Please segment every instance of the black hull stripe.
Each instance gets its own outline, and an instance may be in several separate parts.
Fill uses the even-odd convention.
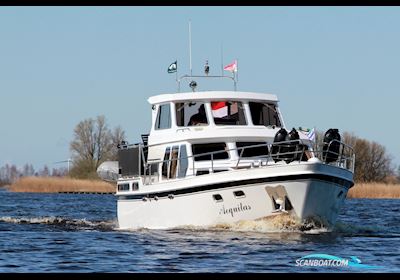
[[[337,184],[344,187],[349,188],[353,186],[354,182],[336,177],[328,175],[320,174],[303,174],[299,175],[290,175],[270,177],[245,180],[235,181],[199,186],[188,188],[154,193],[135,195],[119,195],[117,200],[139,200],[145,197],[149,198],[153,198],[156,196],[160,198],[168,197],[171,194],[175,196],[183,195],[192,193],[205,191],[223,189],[238,186],[242,186],[255,184],[260,183],[278,182],[285,181],[293,181],[311,179],[315,179],[331,183]]]

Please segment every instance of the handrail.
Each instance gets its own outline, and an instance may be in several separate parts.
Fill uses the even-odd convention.
[[[246,146],[238,148],[226,149],[220,151],[208,152],[189,156],[180,158],[171,159],[156,161],[149,163],[143,161],[144,172],[144,184],[151,184],[147,177],[152,175],[152,166],[153,164],[158,166],[157,170],[162,172],[164,163],[168,164],[167,169],[171,161],[176,161],[180,163],[176,165],[176,173],[179,174],[179,170],[178,166],[180,165],[181,160],[193,158],[192,163],[192,175],[196,177],[195,159],[196,157],[211,156],[210,163],[211,173],[215,172],[215,161],[220,159],[215,159],[215,154],[228,153],[231,151],[237,151],[239,156],[236,165],[228,167],[231,168],[238,168],[241,160],[244,159],[243,154],[245,149],[248,149],[260,147],[268,147],[268,154],[262,155],[255,157],[250,157],[247,159],[266,159],[266,166],[270,160],[275,161],[289,160],[289,162],[302,162],[308,145],[305,144],[301,138],[297,140],[283,141],[279,142],[260,144]],[[324,164],[336,164],[338,167],[350,170],[354,173],[354,166],[355,158],[354,151],[352,147],[338,140],[334,139],[328,143],[327,149],[315,150],[309,150],[312,157],[320,159]],[[333,143],[339,143],[339,152],[331,151],[330,148]],[[331,156],[336,155],[337,159],[331,162],[327,162],[328,153]],[[281,152],[281,148],[294,148],[294,151]],[[273,146],[278,147],[278,151],[272,154]],[[167,170],[167,180],[176,179],[170,177]],[[139,144],[142,148],[146,147]],[[292,156],[291,161],[289,156]]]
[[[227,78],[232,80],[234,84],[234,91],[238,90],[237,89],[237,82],[234,76],[233,77],[229,76],[221,75],[205,75],[207,76],[201,75],[184,75],[182,76],[176,80],[178,84],[178,92],[180,92],[180,86],[181,82],[183,79],[196,78]]]

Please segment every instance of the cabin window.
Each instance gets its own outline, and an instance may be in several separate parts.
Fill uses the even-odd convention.
[[[167,147],[165,153],[162,166],[162,176],[166,178],[168,177],[168,168],[170,156],[170,147]]]
[[[172,179],[176,178],[177,168],[178,160],[179,146],[174,146],[172,147],[171,158],[169,172],[169,176],[168,178]]]
[[[165,105],[160,105],[159,108],[156,121],[156,126],[154,127],[158,130],[159,129],[166,129],[171,128],[171,119],[170,108],[170,104],[163,104]]]
[[[188,167],[188,160],[187,156],[186,145],[181,145],[180,147],[179,164],[178,178],[181,178],[186,176],[186,174]]]
[[[254,125],[258,125],[271,126],[281,127],[281,123],[279,117],[275,104],[265,103],[253,102],[249,102],[249,105],[251,113],[252,120]]]
[[[204,125],[208,125],[208,122],[205,107],[205,103],[203,102],[185,102],[183,103],[176,103],[176,114],[177,126],[187,126]]]
[[[245,117],[243,106],[242,102],[230,101],[217,101],[215,102],[211,102],[212,114],[216,125],[246,125],[247,123]]]
[[[227,148],[225,143],[208,143],[204,144],[193,144],[192,146],[192,150],[195,162],[196,161],[202,161],[211,160],[211,154],[203,155],[199,155],[201,154],[215,152],[217,152],[213,154],[213,158],[214,160],[223,159],[229,159],[229,155],[227,151]]]
[[[269,152],[268,147],[266,142],[236,142],[236,144],[238,151],[238,156],[245,158],[253,157],[268,156]],[[250,147],[248,146],[253,146],[255,145],[262,145],[264,146]]]
[[[125,183],[123,184],[118,184],[118,191],[129,191],[129,183]]]
[[[139,188],[138,182],[133,182],[132,185],[132,189],[133,191],[137,191]]]

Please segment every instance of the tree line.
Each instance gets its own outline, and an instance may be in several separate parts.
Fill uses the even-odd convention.
[[[15,164],[6,164],[0,168],[0,186],[10,185],[16,182],[19,178],[24,177],[32,176],[41,177],[47,177],[51,176],[56,177],[60,177],[67,176],[68,172],[66,168],[54,168],[50,169],[46,164],[40,170],[35,170],[32,164],[25,164],[22,168],[18,168]]]
[[[117,160],[117,145],[125,139],[125,133],[120,126],[110,129],[107,124],[105,116],[101,115],[96,117],[95,119],[91,118],[86,119],[78,123],[74,129],[74,134],[73,139],[70,143],[70,150],[72,154],[72,167],[68,172],[67,168],[53,168],[51,171],[46,164],[42,169],[35,171],[32,164],[26,164],[21,168],[17,168],[17,166],[8,164],[0,168],[0,186],[5,185],[10,185],[20,178],[28,176],[39,176],[43,177],[54,176],[58,177],[67,176],[80,179],[98,179],[96,171],[100,164],[105,161],[112,160]]]
[[[74,130],[74,137],[70,145],[70,150],[72,154],[73,166],[69,175],[72,177],[84,179],[94,179],[98,178],[96,171],[100,164],[106,161],[113,161],[117,160],[117,145],[125,139],[125,133],[120,126],[110,129],[107,124],[105,116],[101,115],[92,120],[92,118],[86,119],[78,123]]]

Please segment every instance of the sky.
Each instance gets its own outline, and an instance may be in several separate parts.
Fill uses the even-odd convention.
[[[189,39],[188,24],[191,20],[193,74],[202,74],[204,63],[208,60],[211,74],[221,75],[221,66],[238,59],[238,90],[277,94],[286,127],[315,127],[322,132],[330,128],[338,128],[340,132],[352,132],[358,137],[384,145],[395,166],[400,164],[400,96],[400,7],[239,7],[0,7],[0,167],[8,163],[22,167],[26,162],[38,169],[46,165],[50,168],[63,167],[56,162],[71,158],[69,144],[73,138],[74,127],[82,120],[104,114],[110,129],[119,125],[126,131],[127,140],[131,143],[139,142],[141,134],[148,133],[150,128],[151,110],[147,100],[150,96],[177,91],[175,74],[167,74],[167,67],[177,59],[179,76],[189,73]],[[198,81],[199,89],[219,89],[232,90],[232,84],[205,84]],[[191,91],[185,83],[180,91]]]

